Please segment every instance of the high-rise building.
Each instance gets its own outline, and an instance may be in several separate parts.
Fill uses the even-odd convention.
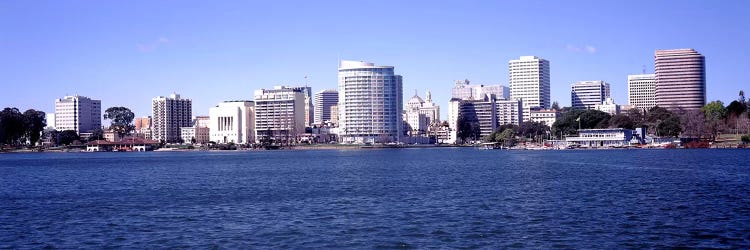
[[[283,86],[277,86],[272,89],[262,89],[256,90],[254,94],[255,100],[255,141],[261,143],[284,144],[291,143],[300,134],[305,132],[305,123],[306,119],[305,104],[306,97],[301,88],[291,88]]]
[[[305,99],[304,100],[304,112],[305,126],[310,126],[313,124],[314,120],[314,115],[315,109],[313,103],[313,98],[312,94],[311,87],[307,86],[302,87],[302,86],[298,87],[285,87],[295,90],[301,91],[304,95]]]
[[[551,103],[550,92],[550,64],[547,60],[534,56],[522,56],[517,60],[509,60],[509,75],[510,99],[520,99],[523,105],[523,120],[527,122],[530,118],[530,109],[535,107],[550,108]]]
[[[468,79],[461,81],[456,81],[451,93],[453,98],[457,98],[463,100],[480,100],[484,99],[486,95],[490,94],[494,95],[499,99],[509,99],[510,95],[510,91],[507,86],[499,85],[478,85],[470,84],[470,81]]]
[[[218,143],[227,143],[246,144],[255,142],[255,106],[253,101],[229,101],[220,103],[216,106],[209,109],[209,130],[210,136],[209,140]],[[199,126],[196,122],[196,128]]]
[[[80,134],[83,133],[88,133],[95,129],[100,129],[102,116],[101,104],[101,100],[94,100],[84,96],[74,95],[76,96],[66,96],[63,98],[55,100],[55,110],[54,123],[57,131],[73,130]]]
[[[394,66],[376,66],[372,63],[353,61],[341,61],[338,70],[338,78],[339,100],[338,104],[339,118],[339,134],[342,141],[348,143],[359,143],[394,142],[399,140],[402,128],[402,76],[394,74]]]
[[[606,99],[610,97],[610,87],[609,83],[600,80],[598,81],[581,81],[571,84],[571,104],[573,109],[594,109],[596,105],[602,104]]]
[[[337,105],[338,101],[338,91],[334,90],[322,90],[322,91],[315,93],[314,99],[314,124],[319,125],[332,120],[331,113],[331,106]]]
[[[655,96],[656,86],[656,79],[655,74],[642,74],[640,75],[628,75],[628,104],[636,108],[648,110],[656,106],[656,100]]]
[[[655,94],[656,104],[660,107],[674,110],[677,109],[698,109],[704,106],[706,102],[706,85],[705,62],[705,57],[693,49],[674,49],[670,50],[655,50],[655,69],[656,83]]]
[[[167,97],[161,96],[152,99],[152,139],[169,143],[179,142],[181,139],[181,127],[192,127],[192,101],[189,99],[182,99],[179,94],[174,93]]]

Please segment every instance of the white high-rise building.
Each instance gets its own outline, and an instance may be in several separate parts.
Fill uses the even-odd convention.
[[[331,106],[337,105],[338,101],[338,91],[334,90],[322,90],[322,91],[315,93],[314,99],[314,124],[320,125],[324,123],[332,120],[331,113]]]
[[[499,99],[509,99],[510,95],[510,90],[507,86],[499,85],[478,85],[470,84],[470,81],[468,79],[461,81],[456,81],[451,93],[452,94],[451,98],[456,98],[464,100],[480,100],[484,99],[486,95],[495,95]]]
[[[171,143],[179,142],[181,139],[181,127],[192,127],[192,101],[189,99],[182,99],[179,94],[173,93],[169,97],[159,96],[152,99],[152,139],[158,141],[163,140],[164,142]]]
[[[303,89],[299,88],[291,88],[283,86],[277,86],[272,89],[262,89],[256,90],[254,94],[255,100],[255,141],[261,143],[284,144],[291,143],[300,134],[305,132],[306,113],[305,108],[306,97]]]
[[[209,109],[209,116],[210,121],[209,125],[210,141],[218,143],[225,143],[246,144],[255,142],[255,106],[253,101],[228,101],[220,103],[216,106]]]
[[[636,108],[648,110],[656,106],[656,99],[655,95],[656,89],[656,74],[642,74],[640,75],[628,75],[628,104]]]
[[[80,134],[83,133],[88,133],[95,129],[101,128],[102,113],[100,100],[95,100],[82,96],[77,95],[73,96],[66,96],[63,98],[55,100],[54,125],[57,131],[73,130]]]
[[[524,121],[530,120],[530,109],[535,107],[550,108],[551,103],[550,90],[550,64],[547,60],[534,56],[521,56],[518,60],[509,60],[509,73],[510,79],[509,83],[510,91],[510,99],[520,99],[523,105],[523,117]]]
[[[573,109],[595,109],[595,106],[603,103],[606,99],[610,97],[610,84],[603,81],[600,80],[596,81],[581,81],[571,84],[571,104]]]
[[[376,66],[372,63],[353,61],[341,61],[338,70],[338,78],[339,100],[338,104],[339,120],[339,131],[340,139],[346,143],[368,143],[393,142],[398,141],[402,132],[402,76],[394,74],[394,66]]]

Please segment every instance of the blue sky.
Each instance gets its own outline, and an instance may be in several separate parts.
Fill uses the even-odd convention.
[[[694,48],[706,56],[708,99],[730,102],[741,88],[750,91],[750,61],[744,58],[750,45],[750,1],[445,1],[249,1],[0,1],[0,107],[34,108],[49,112],[54,111],[54,100],[68,94],[78,94],[101,99],[103,108],[126,105],[139,116],[150,115],[150,98],[175,92],[193,100],[193,115],[206,115],[209,108],[224,100],[252,99],[253,90],[282,84],[297,85],[309,84],[315,91],[336,87],[337,61],[342,59],[371,61],[379,65],[392,65],[403,76],[405,99],[411,97],[416,88],[422,97],[426,89],[432,90],[435,101],[445,110],[454,80],[468,79],[475,83],[508,85],[507,61],[525,55],[536,55],[551,61],[552,99],[566,106],[570,103],[569,84],[581,80],[604,80],[612,84],[612,94],[617,103],[627,103],[626,78],[628,74],[653,71],[654,49]]]

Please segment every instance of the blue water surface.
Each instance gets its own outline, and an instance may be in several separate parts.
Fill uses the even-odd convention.
[[[750,150],[598,150],[530,151],[480,150],[464,148],[436,148],[432,149],[395,149],[199,152],[85,153],[18,153],[0,154],[0,248],[399,248],[452,247],[461,248],[662,248],[681,247],[750,248]]]

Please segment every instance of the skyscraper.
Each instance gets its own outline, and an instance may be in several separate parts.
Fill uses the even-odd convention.
[[[628,104],[636,108],[649,110],[656,105],[656,100],[655,96],[656,82],[655,74],[642,74],[640,75],[628,75]]]
[[[520,99],[523,106],[523,117],[524,121],[530,120],[530,109],[536,107],[549,108],[551,104],[550,97],[550,62],[535,56],[522,56],[517,60],[509,60],[510,92],[510,99]]]
[[[327,121],[331,121],[331,106],[337,105],[338,101],[338,91],[334,90],[323,90],[314,94],[314,110],[315,108],[314,117],[314,124],[320,125]]]
[[[394,66],[376,66],[372,63],[353,61],[341,61],[338,70],[338,78],[339,100],[338,104],[339,120],[339,133],[342,141],[348,143],[362,143],[393,142],[398,140],[402,129],[402,76],[394,74]]]
[[[181,138],[181,127],[189,127],[193,126],[192,121],[192,101],[189,99],[182,99],[179,94],[173,93],[169,97],[159,96],[152,99],[152,136],[153,140],[162,140],[168,143],[173,143],[178,142]]]
[[[610,84],[600,80],[598,81],[580,81],[571,85],[571,104],[573,109],[594,109],[596,105],[602,104],[606,99],[610,97]]]
[[[305,99],[304,100],[304,118],[305,118],[304,122],[305,126],[309,126],[313,123],[314,119],[314,115],[315,109],[313,103],[313,98],[311,90],[311,87],[307,86],[303,86],[305,87],[285,87],[287,88],[300,91],[303,93]]]
[[[305,104],[306,98],[303,88],[293,88],[282,86],[275,86],[274,89],[259,89],[254,92],[255,102],[255,141],[262,143],[285,144],[290,142],[295,139],[297,135],[305,132],[305,123],[306,119]]]
[[[655,50],[655,69],[656,83],[655,94],[656,104],[661,107],[674,110],[677,109],[697,109],[703,107],[706,102],[706,87],[705,60],[704,56],[692,49],[674,49],[670,50]]]
[[[101,110],[101,100],[94,100],[84,96],[74,95],[76,96],[66,96],[63,98],[55,100],[55,110],[54,123],[53,123],[58,131],[73,130],[80,134],[83,133],[88,133],[97,128],[101,128],[101,121],[102,117]]]

